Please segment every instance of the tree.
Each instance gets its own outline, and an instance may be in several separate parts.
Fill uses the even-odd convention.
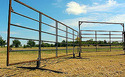
[[[113,41],[112,44],[119,44],[119,42],[117,41]]]
[[[51,43],[51,47],[54,47],[53,43],[52,45]]]
[[[108,41],[104,40],[104,44],[107,44],[107,42]]]
[[[6,40],[3,40],[1,36],[0,37],[0,44],[1,48],[3,45],[5,48],[6,42]]]
[[[35,42],[33,40],[29,40],[27,43],[27,45],[31,46],[29,47],[34,47],[35,46]]]
[[[62,47],[66,47],[66,43],[64,39],[62,42]]]
[[[23,48],[27,48],[27,45],[24,45]]]
[[[21,42],[18,40],[13,40],[13,42],[12,46],[15,46],[16,48],[21,46]]]

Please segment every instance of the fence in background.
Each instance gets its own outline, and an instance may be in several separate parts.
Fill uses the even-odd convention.
[[[123,35],[124,29],[124,23],[117,23],[103,22],[98,22],[84,21],[79,21],[79,28],[80,42],[80,49],[79,56],[81,56],[81,53],[85,51],[84,49],[89,49],[87,50],[91,49],[95,49],[97,53],[98,49],[105,49],[109,48],[111,52],[112,47],[113,48],[112,46],[120,46],[118,45],[123,46],[124,38],[124,33]],[[118,24],[122,26],[123,28],[123,30],[121,31],[112,31],[98,30],[83,30],[80,28],[82,23],[89,23],[104,24]],[[92,44],[94,43],[87,44],[83,44],[82,42],[84,42],[83,39],[95,39],[94,42],[96,43]],[[106,44],[98,44],[98,41],[101,41],[97,39],[106,39],[107,40],[108,38],[108,43]],[[112,43],[114,40],[115,38],[115,41],[121,42],[121,44],[112,44]],[[87,45],[92,45],[96,47],[94,47],[90,48],[92,47],[84,48],[86,47],[83,47]],[[103,46],[104,47],[99,47],[99,46]],[[110,47],[105,47],[105,46],[109,46]],[[118,47],[119,48],[124,48],[122,47]],[[118,48],[116,47],[114,47],[114,48]]]

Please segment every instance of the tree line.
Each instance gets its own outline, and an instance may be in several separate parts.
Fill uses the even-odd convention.
[[[69,44],[66,44],[66,42],[64,39],[62,42],[53,44],[47,43],[42,42],[41,47],[56,47],[56,46],[58,43],[58,47],[62,47],[71,46],[76,46],[77,43],[78,45],[79,40],[77,40],[77,37],[75,43],[74,41],[75,45],[73,45],[73,41],[68,41],[67,43]],[[13,40],[12,43],[13,44],[9,46],[12,47],[21,47],[25,48],[30,47],[39,47],[39,44],[37,44],[32,40],[27,41],[27,44],[26,45],[22,45],[20,41],[18,40]],[[92,46],[95,46],[96,44],[104,44],[102,45],[99,46],[107,46],[109,43],[110,45],[110,42],[105,41],[107,40],[101,41],[96,41],[98,42],[94,41],[92,40],[94,39],[89,39],[91,40],[83,41],[80,43],[84,44],[85,47],[85,43],[87,46],[87,43],[89,47],[90,45],[88,44],[95,44]],[[6,40],[4,40],[1,36],[0,38],[0,45],[1,47],[5,47],[6,43],[7,45]],[[123,44],[118,42],[119,41],[113,41],[115,42],[111,42],[112,45],[113,44]],[[103,45],[105,44],[107,45]]]
[[[93,41],[93,39],[91,39],[89,40],[80,42],[85,45],[86,44],[87,46],[87,43],[89,47],[89,44],[93,44],[93,46],[96,46],[96,44],[99,44],[99,46],[109,46],[111,44],[121,44],[122,45],[124,43],[116,41],[111,42],[111,43],[105,40],[103,41]]]
[[[13,40],[12,45],[9,46],[12,47],[25,47],[23,48],[32,47],[30,48],[35,47],[39,47],[39,44],[37,44],[32,40],[27,41],[27,45],[24,45],[22,46],[20,41],[18,40]],[[62,42],[53,44],[47,43],[42,42],[41,47],[56,47],[58,44],[58,47],[66,47],[67,46],[66,41],[64,39]],[[67,42],[71,44],[68,44],[68,46],[73,46],[73,43],[72,41],[70,42],[71,41]],[[77,42],[76,40],[74,43],[76,44]]]

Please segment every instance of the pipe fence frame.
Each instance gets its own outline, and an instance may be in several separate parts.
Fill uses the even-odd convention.
[[[74,29],[55,19],[35,9],[30,6],[25,4],[22,2],[18,0],[9,0],[9,7],[8,22],[8,28],[7,43],[7,66],[19,64],[33,62],[37,62],[37,66],[35,67],[40,67],[40,63],[41,65],[40,61],[42,60],[51,59],[55,58],[62,57],[70,55],[74,55],[72,56],[75,57],[75,54],[78,54],[74,52],[74,49],[77,49],[77,52],[79,48],[77,47],[78,48],[74,48],[74,47],[75,46],[79,46],[79,44],[75,43],[75,40],[79,40],[77,39],[79,38],[75,39],[75,35],[77,38],[79,33],[77,33],[79,32]],[[11,52],[15,52],[18,51],[38,51],[38,59],[36,60],[27,61],[15,63],[10,64],[9,59],[9,53]],[[25,40],[29,40],[38,41],[39,43],[39,49],[37,50],[11,50],[10,45],[10,39],[14,39]],[[26,38],[14,37],[10,36],[10,26],[13,26],[21,28],[30,30],[35,31],[39,33],[39,39],[32,39]],[[31,20],[35,21],[39,23],[39,30],[34,29],[27,27],[22,26],[20,25],[12,24],[11,21],[11,13],[14,13],[15,14]],[[14,1],[34,11],[38,13],[39,13],[39,20],[34,19],[30,17],[24,15],[16,12],[12,9],[12,1]],[[45,50],[49,51],[54,50],[56,51],[56,53],[55,57],[46,58],[42,59],[41,56],[41,51],[47,51]],[[56,43],[56,49],[41,49],[41,43],[44,42]],[[52,41],[42,40],[41,41],[42,37],[41,33],[43,33],[51,35],[56,36],[56,42]],[[61,37],[66,39],[66,49],[58,49],[58,45],[59,41],[58,42],[58,37]],[[55,28],[56,32],[56,34],[51,33],[43,31],[42,30],[42,24],[44,24],[53,28]],[[56,27],[53,26],[46,23],[42,22],[42,16],[44,16],[54,21],[55,21],[55,25]],[[61,50],[66,50],[66,55],[58,56],[58,51]],[[66,34],[66,36],[59,35],[58,32],[59,30],[65,32]],[[58,25],[59,24],[60,24],[66,27],[66,31],[59,28]],[[69,44],[72,45],[73,45],[73,46],[73,48],[67,49],[69,48],[67,48]],[[68,50],[73,50],[72,53],[73,54],[68,54]],[[68,39],[72,40],[72,43],[68,43]],[[70,34],[74,37],[68,37],[68,34]],[[68,32],[68,29],[71,29],[72,31],[73,32]],[[75,33],[76,31],[76,35]]]
[[[93,38],[95,38],[95,40],[97,42],[97,37],[98,39],[97,35],[100,35],[96,33],[99,32],[109,32],[109,34],[105,34],[105,35],[109,35],[108,40],[109,38],[110,44],[107,45],[110,45],[110,52],[111,50],[111,44],[112,46],[111,42],[111,38],[112,40],[111,35],[114,35],[110,33],[113,32],[122,32],[121,36],[122,34],[122,37],[121,38],[123,43],[123,47],[122,47],[124,51],[125,54],[125,34],[124,27],[124,23],[120,23],[106,22],[100,22],[86,21],[80,21],[78,22],[79,32],[79,38],[80,38],[79,42],[79,46],[80,50],[79,53],[79,57],[81,57],[82,49],[82,45],[84,45],[80,42],[82,42],[82,38],[92,38],[90,37],[82,37],[82,35],[95,35],[95,37],[94,36]],[[90,23],[103,24],[118,24],[122,26],[123,28],[123,30],[121,31],[112,31],[98,30],[81,30],[80,26],[84,23]],[[81,33],[82,31],[95,32],[95,34],[83,34]],[[96,44],[96,52],[97,50],[97,45],[99,44],[96,43],[95,46]],[[115,39],[119,39],[119,37],[114,37]],[[99,37],[103,39],[107,37]],[[88,44],[90,45],[94,45],[94,44]],[[102,35],[104,34],[99,34]],[[113,34],[116,35],[118,34]]]

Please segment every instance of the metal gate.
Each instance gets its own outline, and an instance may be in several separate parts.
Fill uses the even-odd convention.
[[[37,62],[37,67],[41,66],[40,65],[40,61],[42,60],[56,58],[61,57],[69,55],[73,55],[74,58],[77,51],[78,48],[77,48],[79,44],[78,44],[74,42],[78,39],[76,39],[78,36],[78,31],[77,31],[74,29],[55,19],[35,9],[29,6],[18,0],[10,0],[9,3],[9,9],[8,24],[8,32],[7,53],[7,66],[19,64],[33,62]],[[31,40],[36,41],[40,44],[39,45],[38,49],[30,50],[32,49],[28,50],[24,49],[25,50],[14,50],[10,48],[10,39],[26,40]],[[36,60],[26,61],[15,63],[11,63],[9,62],[10,56],[9,58],[10,54],[11,53],[16,52],[20,52],[19,51],[27,52],[32,51],[38,51],[38,58]],[[10,36],[10,34],[11,30],[10,32],[11,27],[10,29],[11,26],[16,27],[23,29],[29,30],[33,32],[33,31],[38,32],[39,39],[35,39],[20,37],[16,37]],[[38,29],[30,28],[31,27],[26,27],[22,25],[16,24],[11,23],[11,14],[14,14],[21,17],[31,20],[34,22],[38,23]],[[21,5],[33,11],[38,14],[38,19],[33,18],[20,13],[15,11],[12,7],[12,1],[16,2]],[[53,49],[43,49],[41,48],[41,44],[42,42],[55,43],[56,43],[56,47]],[[42,58],[41,53],[43,51],[55,51],[55,55],[54,57]],[[58,49],[58,44],[60,43],[58,39],[59,37],[64,39],[66,40],[65,45],[66,45],[64,49]],[[55,41],[43,40],[42,39],[42,35],[46,34],[50,35],[55,36]],[[54,29],[55,29],[55,33],[51,33],[46,31],[43,31],[42,25],[48,26]],[[51,23],[46,23],[41,20],[43,20],[43,16],[49,19],[54,21],[55,22],[54,25],[49,24]],[[60,51],[63,51],[61,50],[66,50],[65,55],[64,54],[62,55],[58,55]],[[61,35],[57,32],[61,31],[65,33],[65,35]],[[62,25],[63,26],[65,30],[64,30],[58,26]],[[69,48],[68,47],[69,45],[73,46]],[[69,50],[73,52],[68,53]],[[70,35],[68,34],[72,35],[72,37],[67,35]],[[71,42],[69,43],[68,41],[70,40]],[[76,49],[76,53],[75,51]]]
[[[82,52],[87,52],[92,51],[90,52],[97,51],[95,52],[104,51],[110,51],[118,49],[119,51],[119,49],[123,49],[124,36],[123,31],[124,33],[124,23],[118,23],[102,22],[97,22],[83,21],[79,21],[79,30],[80,44],[79,42],[80,46],[80,50],[79,55],[80,57]],[[106,24],[118,24],[122,26],[123,28],[123,30],[121,31],[114,31],[98,30],[84,30],[80,29],[81,24],[82,24],[84,23],[91,23]]]

